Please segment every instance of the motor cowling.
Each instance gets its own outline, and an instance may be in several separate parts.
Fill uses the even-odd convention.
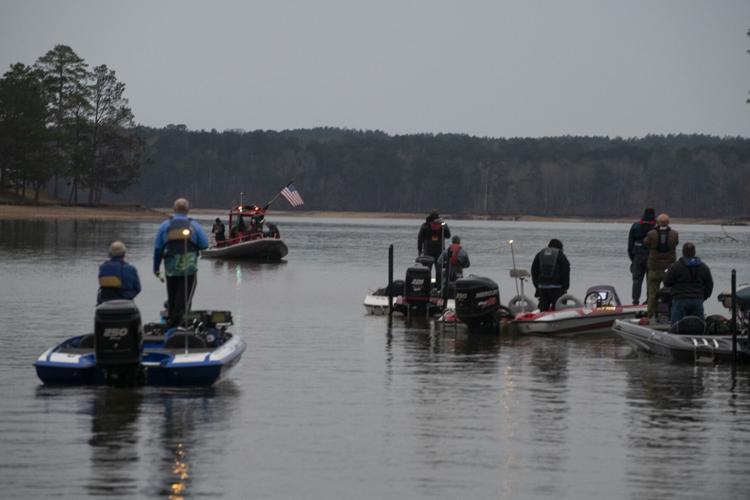
[[[404,284],[404,299],[408,302],[428,302],[430,298],[431,278],[431,273],[429,268],[425,267],[411,267],[407,269]]]
[[[107,374],[108,382],[117,382],[110,379],[126,379],[137,376],[143,350],[143,338],[140,313],[134,302],[130,300],[111,300],[103,303],[96,308],[95,321],[94,346],[97,366],[103,368]]]
[[[456,315],[460,321],[468,324],[472,324],[483,321],[493,319],[501,306],[500,300],[498,284],[491,279],[483,277],[471,276],[458,279],[455,283],[455,305]]]

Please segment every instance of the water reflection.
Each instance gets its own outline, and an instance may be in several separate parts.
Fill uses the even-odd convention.
[[[192,496],[204,496],[198,482],[201,477],[201,467],[203,463],[212,464],[211,469],[217,469],[215,462],[223,460],[223,451],[226,447],[229,434],[216,435],[216,430],[225,428],[236,399],[239,395],[237,387],[228,380],[216,387],[181,389],[166,389],[155,391],[152,395],[150,413],[160,415],[161,422],[159,434],[151,443],[158,448],[152,458],[157,462],[149,465],[148,470],[155,472],[150,475],[153,493],[173,499],[180,499]]]
[[[137,486],[139,482],[136,465],[139,460],[139,428],[138,423],[144,391],[105,387],[97,389],[93,397],[91,413],[92,417],[90,442],[91,452],[91,476],[87,489],[93,495],[120,496],[133,496],[137,494]]]
[[[534,390],[530,392],[532,404],[530,408],[529,421],[532,443],[531,460],[539,476],[539,482],[535,487],[538,493],[548,495],[562,492],[558,491],[561,486],[566,463],[570,458],[570,446],[567,441],[569,436],[570,397],[568,387],[568,360],[570,343],[563,339],[534,338],[531,342],[530,364]]]
[[[287,260],[275,261],[258,261],[240,260],[218,259],[211,259],[211,268],[215,274],[225,274],[233,277],[233,280],[236,286],[242,285],[245,281],[249,282],[257,278],[262,274],[279,270],[287,264]]]
[[[693,494],[708,495],[710,491],[703,491],[707,487],[695,478],[711,470],[706,451],[712,438],[710,415],[714,412],[705,396],[712,377],[720,368],[711,365],[705,366],[666,362],[662,359],[635,358],[624,362],[627,373],[627,410],[626,417],[628,424],[627,440],[631,459],[627,472],[633,488],[632,497],[640,497],[646,492],[659,497],[659,492],[665,493],[682,489],[686,482],[693,485]],[[666,475],[662,465],[666,463],[677,472]]]

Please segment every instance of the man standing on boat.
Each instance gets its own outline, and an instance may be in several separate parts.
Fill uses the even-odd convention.
[[[442,270],[443,259],[449,259],[450,267],[450,274],[448,280],[450,282],[454,282],[459,278],[463,278],[463,269],[468,268],[470,265],[469,257],[466,251],[462,248],[459,236],[453,236],[451,245],[442,253],[437,262],[437,268]]]
[[[188,218],[189,204],[185,198],[178,198],[174,203],[174,214],[170,219],[163,222],[159,228],[155,239],[153,265],[154,274],[164,282],[160,269],[162,258],[164,262],[168,299],[168,327],[174,327],[179,325],[190,305],[197,282],[197,263],[200,250],[208,248],[208,240],[200,224]]]
[[[100,265],[98,276],[100,286],[97,296],[97,305],[107,301],[121,299],[132,300],[141,292],[141,286],[137,269],[124,261],[126,250],[124,243],[120,241],[114,241],[110,246],[109,253],[110,259]]]
[[[547,247],[538,252],[533,261],[531,269],[532,282],[536,290],[535,296],[539,298],[539,311],[555,310],[555,305],[558,299],[568,291],[570,276],[570,264],[563,252],[563,243],[557,239],[551,239]]]
[[[445,222],[441,219],[437,210],[433,209],[430,214],[426,217],[426,221],[421,225],[418,235],[418,256],[424,255],[431,256],[436,263],[444,249],[444,241],[451,236],[450,230]],[[436,265],[436,284],[439,289],[441,282],[440,269]]]
[[[646,208],[641,219],[632,225],[629,232],[627,252],[631,262],[630,266],[630,270],[632,277],[632,301],[633,305],[639,305],[642,290],[642,286],[647,270],[649,250],[644,244],[644,239],[650,230],[655,227],[655,212],[653,208]]]
[[[649,249],[647,281],[647,313],[649,317],[655,317],[657,310],[657,296],[667,268],[676,261],[676,248],[679,242],[678,233],[669,226],[670,219],[666,213],[661,213],[656,220],[656,227],[648,232],[643,244]]]
[[[212,227],[212,233],[216,242],[218,247],[219,242],[222,242],[226,240],[225,227],[221,219],[217,217]]]
[[[704,318],[703,302],[711,296],[713,289],[713,281],[709,267],[696,256],[696,249],[694,243],[688,242],[683,245],[682,252],[682,257],[669,267],[664,278],[664,285],[671,288],[672,301],[671,316],[671,323],[675,324],[687,315]]]

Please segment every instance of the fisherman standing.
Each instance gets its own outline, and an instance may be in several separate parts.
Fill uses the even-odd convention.
[[[459,236],[453,236],[451,245],[442,253],[437,262],[437,268],[442,270],[443,259],[449,259],[450,269],[450,274],[448,279],[451,283],[463,277],[463,269],[468,268],[470,264],[468,253],[462,248]]]
[[[630,267],[630,271],[632,275],[632,301],[633,305],[639,305],[644,278],[647,272],[649,250],[644,244],[644,239],[650,230],[655,227],[655,212],[653,208],[646,208],[640,220],[632,224],[629,232],[627,252],[631,262]]]
[[[664,285],[670,287],[672,298],[671,323],[675,324],[687,315],[704,318],[703,302],[711,296],[713,288],[713,281],[709,267],[696,256],[696,249],[694,243],[688,242],[683,245],[682,252],[682,257],[669,267],[664,278]]]
[[[200,250],[208,248],[208,240],[200,224],[188,218],[189,204],[185,198],[178,198],[174,203],[174,213],[172,217],[161,224],[155,238],[153,264],[153,273],[164,282],[160,270],[162,258],[164,262],[168,300],[168,327],[174,327],[179,325],[190,305],[197,282],[197,263]]]
[[[141,292],[141,286],[138,274],[136,268],[124,261],[126,250],[124,243],[120,241],[114,241],[110,246],[109,253],[110,259],[101,264],[99,268],[98,277],[100,286],[97,296],[97,305],[107,301],[121,299],[132,300]]]
[[[679,242],[678,232],[669,227],[670,218],[666,213],[661,213],[656,220],[656,227],[648,232],[643,244],[649,249],[647,281],[647,313],[649,317],[655,317],[657,310],[657,297],[661,283],[669,266],[676,261],[676,248]]]
[[[431,256],[436,262],[444,250],[445,239],[450,238],[451,234],[447,224],[441,219],[437,210],[433,209],[430,214],[426,217],[426,221],[422,224],[418,233],[418,256],[424,255]],[[439,268],[436,265],[436,283],[438,288],[440,287],[441,279]]]
[[[563,252],[563,243],[557,239],[551,239],[547,247],[538,252],[533,261],[531,269],[532,282],[536,290],[535,296],[539,298],[539,311],[555,310],[555,305],[558,299],[568,291],[570,276],[570,264]]]
[[[226,240],[225,227],[221,219],[217,217],[212,227],[212,233],[217,244]]]

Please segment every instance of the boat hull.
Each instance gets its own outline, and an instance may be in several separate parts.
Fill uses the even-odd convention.
[[[637,350],[646,353],[669,358],[680,361],[694,362],[732,362],[732,335],[700,335],[678,334],[652,328],[647,325],[640,325],[633,321],[617,320],[612,328],[614,332]],[[738,338],[738,351],[739,361],[744,362],[750,361],[750,354],[746,338]]]
[[[511,323],[516,333],[530,335],[545,335],[566,336],[610,334],[614,322],[619,319],[635,318],[637,314],[645,310],[645,306],[619,306],[611,308],[574,308],[557,311],[526,313],[519,314]]]
[[[266,238],[261,239],[251,240],[220,247],[213,247],[201,252],[201,255],[206,258],[242,259],[267,260],[280,260],[288,254],[288,248],[282,239]]]
[[[184,352],[180,349],[166,349],[146,343],[140,365],[143,370],[145,384],[157,386],[203,386],[212,385],[222,380],[239,361],[246,347],[244,340],[234,334],[230,339],[216,349],[210,350],[203,349]],[[46,385],[106,385],[106,371],[97,365],[93,350],[82,349],[77,352],[65,348],[72,341],[81,337],[75,337],[44,352],[34,363],[39,379]]]
[[[427,314],[428,307],[436,313],[438,312],[455,310],[455,303],[454,299],[448,299],[444,309],[433,303],[427,303],[413,304],[410,310],[409,305],[404,302],[402,297],[393,296],[394,314],[402,316],[406,316],[412,313],[416,313]],[[388,296],[369,294],[364,299],[363,304],[368,315],[375,315],[377,316],[388,315],[389,310],[388,303]]]

